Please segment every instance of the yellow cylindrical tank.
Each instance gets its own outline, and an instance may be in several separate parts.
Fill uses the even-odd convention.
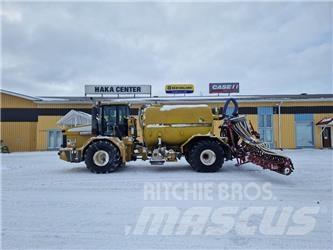
[[[147,147],[151,147],[158,144],[159,137],[163,145],[175,146],[179,146],[192,136],[192,135],[201,134],[205,135],[213,132],[213,115],[211,109],[208,105],[154,105],[144,109],[140,117],[143,135],[143,140]]]

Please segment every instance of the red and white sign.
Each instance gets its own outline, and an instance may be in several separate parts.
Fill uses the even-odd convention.
[[[209,93],[239,93],[239,83],[235,83],[237,82],[233,83],[209,83]]]

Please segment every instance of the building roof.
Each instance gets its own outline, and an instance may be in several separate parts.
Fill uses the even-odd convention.
[[[232,97],[237,99],[240,102],[250,102],[248,101],[257,102],[270,102],[293,101],[333,101],[333,94],[311,94],[289,95],[242,95],[220,96],[216,95],[202,96],[165,96],[143,97],[130,98],[128,97],[122,97],[118,98],[110,96],[111,97],[92,97],[82,96],[84,97],[76,96],[61,96],[57,97],[53,96],[39,97],[40,99],[39,103],[95,103],[96,101],[109,102],[117,102],[140,103],[169,103],[173,102],[182,103],[191,103],[206,102],[211,103],[224,101]]]
[[[42,100],[40,98],[36,97],[34,97],[18,93],[2,89],[0,89],[0,93],[2,93],[13,96],[29,100],[36,101]]]
[[[34,101],[34,102],[42,104],[65,104],[69,103],[74,104],[92,104],[97,101],[108,102],[116,102],[139,103],[171,103],[175,102],[180,103],[197,103],[202,102],[211,103],[224,101],[231,97],[235,98],[240,102],[268,102],[301,101],[328,101],[333,102],[333,94],[302,94],[294,95],[296,94],[266,95],[229,95],[231,96],[214,94],[203,96],[198,96],[188,95],[184,97],[180,95],[176,96],[164,96],[142,97],[137,97],[135,98],[127,96],[117,98],[114,96],[105,96],[103,97],[93,96],[42,96],[34,97],[14,92],[1,89],[1,93],[7,94]]]

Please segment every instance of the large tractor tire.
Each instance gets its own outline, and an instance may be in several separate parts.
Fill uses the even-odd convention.
[[[85,163],[87,167],[91,172],[96,173],[107,173],[114,172],[119,167],[120,167],[122,162],[119,150],[113,144],[106,141],[98,141],[92,143],[87,149],[85,155]]]
[[[195,144],[191,149],[189,153],[189,162],[194,170],[198,172],[215,172],[219,170],[222,166],[224,162],[224,151],[220,144],[218,142],[209,140],[204,140],[206,141],[200,141]]]

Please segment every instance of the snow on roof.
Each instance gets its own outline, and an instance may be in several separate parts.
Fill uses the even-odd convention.
[[[36,101],[42,100],[39,98],[30,96],[22,94],[20,94],[15,92],[9,91],[2,89],[0,89],[0,93],[2,93],[13,96],[29,100]]]
[[[71,110],[57,122],[57,125],[68,126],[89,125],[90,123],[91,125],[91,115],[80,111],[72,110]]]
[[[200,105],[163,105],[160,109],[160,111],[168,111],[173,110],[179,108],[193,108],[204,107],[208,107],[208,105],[204,104]]]
[[[68,97],[67,99],[63,98],[49,97],[40,97],[40,100],[43,101],[51,102],[54,101],[63,101],[61,102],[69,101]]]
[[[327,118],[327,117],[320,120],[320,121],[316,123],[316,125],[321,126],[333,126],[333,117]]]

